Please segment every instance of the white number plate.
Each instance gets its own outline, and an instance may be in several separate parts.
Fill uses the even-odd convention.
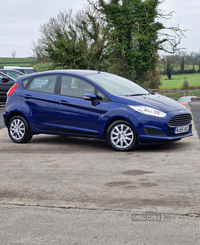
[[[185,133],[183,132],[188,132],[189,130],[189,125],[186,126],[178,127],[175,128],[174,133],[176,134]]]

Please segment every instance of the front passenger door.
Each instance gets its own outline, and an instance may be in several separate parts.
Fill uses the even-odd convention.
[[[55,122],[57,131],[71,133],[79,135],[98,136],[99,134],[99,129],[101,113],[101,103],[95,106],[92,105],[91,101],[87,101],[82,98],[83,94],[87,93],[91,93],[95,94],[95,87],[88,82],[82,79],[73,76],[63,75],[61,79],[60,95],[57,95],[55,101]]]

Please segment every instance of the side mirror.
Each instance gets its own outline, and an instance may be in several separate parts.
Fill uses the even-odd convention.
[[[83,97],[84,100],[90,100],[91,101],[93,106],[95,106],[99,104],[99,100],[98,102],[97,97],[95,94],[91,94],[87,93],[89,94],[84,94]]]
[[[98,98],[97,97],[95,94],[93,94],[87,93],[89,94],[84,94],[83,97],[83,99],[87,100],[91,100],[91,101]]]

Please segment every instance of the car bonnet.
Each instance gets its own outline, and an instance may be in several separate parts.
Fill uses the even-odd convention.
[[[130,105],[139,106],[146,106],[154,108],[162,111],[166,113],[167,112],[175,110],[187,110],[184,106],[172,99],[158,94],[149,94],[147,95],[128,96],[112,96],[111,99],[113,101]]]

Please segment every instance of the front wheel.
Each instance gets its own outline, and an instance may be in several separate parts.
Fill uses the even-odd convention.
[[[107,140],[111,146],[115,149],[119,151],[123,151],[132,150],[136,148],[137,146],[138,145],[136,132],[133,126],[129,123],[123,120],[118,120],[111,124],[108,129],[107,132],[106,136]]]
[[[24,143],[28,142],[32,138],[32,134],[29,128],[29,126],[26,120],[21,116],[15,116],[11,118],[8,125],[8,132],[11,139],[16,143]]]

